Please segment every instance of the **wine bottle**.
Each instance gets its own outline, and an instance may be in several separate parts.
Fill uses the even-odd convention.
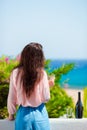
[[[82,118],[83,116],[83,105],[81,99],[81,92],[78,92],[78,100],[75,107],[75,117],[78,118]]]

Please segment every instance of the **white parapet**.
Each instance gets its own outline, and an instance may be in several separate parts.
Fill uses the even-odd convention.
[[[78,119],[74,119],[74,118],[69,119],[65,118],[67,119],[57,118],[52,118],[48,120],[50,120],[50,122],[51,130],[87,130],[87,118]],[[14,121],[9,121],[6,119],[2,120],[0,120],[0,130],[14,130]]]

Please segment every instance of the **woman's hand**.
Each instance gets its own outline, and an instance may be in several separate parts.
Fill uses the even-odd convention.
[[[9,120],[11,121],[15,119],[13,114],[9,114],[8,119]]]
[[[55,75],[51,75],[48,77],[49,85],[50,87],[54,85],[55,77]]]

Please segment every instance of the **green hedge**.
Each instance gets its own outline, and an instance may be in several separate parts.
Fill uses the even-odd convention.
[[[84,107],[84,117],[87,118],[87,86],[86,89],[85,87],[83,91],[84,93],[84,103],[83,101],[84,105],[83,103]]]
[[[50,101],[46,104],[48,112],[50,118],[57,118],[66,114],[67,107],[68,108],[74,108],[74,105],[72,99],[69,97],[68,96],[64,90],[65,89],[63,89],[59,86],[55,86],[51,88],[51,97]]]
[[[7,100],[8,92],[9,88],[8,90],[8,85],[7,84],[5,85],[0,85],[0,119],[6,118],[8,116],[7,109]]]

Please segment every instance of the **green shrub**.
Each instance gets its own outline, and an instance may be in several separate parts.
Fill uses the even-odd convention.
[[[0,119],[3,119],[8,117],[7,107],[6,106],[0,109]]]
[[[2,107],[3,109],[5,105],[6,106],[7,105],[7,101],[8,91],[8,85],[0,85],[0,110]]]
[[[66,109],[69,107],[74,108],[74,105],[72,99],[69,97],[68,96],[64,90],[65,89],[60,88],[62,87],[57,86],[53,86],[51,89],[51,97],[50,101],[46,104],[47,110],[50,118],[57,118],[64,115],[65,113],[66,115]]]
[[[10,59],[7,57],[4,56],[0,58],[0,82],[1,86],[3,84],[8,84],[9,82],[9,77],[13,68],[18,64],[18,61],[14,59]]]
[[[8,85],[7,84],[5,85],[0,85],[0,118],[6,118],[8,114],[7,112],[7,108],[6,105],[7,107],[7,103],[8,89]]]
[[[84,117],[87,118],[87,87],[83,90],[84,92],[84,99],[83,104],[84,102],[83,106],[84,104]]]

